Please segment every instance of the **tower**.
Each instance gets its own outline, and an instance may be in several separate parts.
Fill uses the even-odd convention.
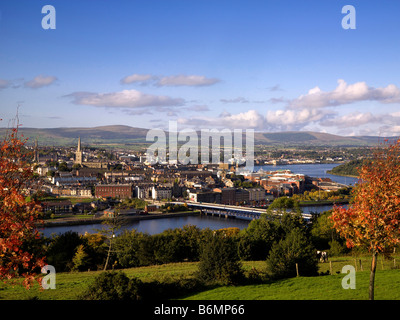
[[[77,151],[75,153],[75,164],[83,165],[82,164],[82,158],[81,143],[81,139],[79,136],[78,143]]]
[[[36,137],[34,148],[34,157],[33,162],[35,163],[39,163],[39,156],[38,145],[38,141]]]

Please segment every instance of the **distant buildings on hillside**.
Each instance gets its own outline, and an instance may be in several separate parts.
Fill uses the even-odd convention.
[[[34,149],[34,161],[36,165],[36,171],[44,183],[42,187],[43,191],[59,196],[109,198],[137,198],[153,200],[172,199],[185,199],[196,202],[206,202],[230,205],[248,205],[261,206],[279,196],[289,196],[313,189],[333,190],[342,186],[327,180],[318,179],[284,170],[250,172],[246,173],[238,170],[238,166],[234,164],[210,164],[186,165],[156,164],[152,165],[144,161],[143,156],[130,154],[122,151],[111,155],[108,159],[100,156],[98,152],[92,149],[85,154],[79,137],[76,151],[58,149],[49,153],[45,156],[40,156],[36,142]],[[62,162],[64,171],[60,170]]]

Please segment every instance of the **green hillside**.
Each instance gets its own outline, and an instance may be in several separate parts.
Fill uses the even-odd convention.
[[[327,171],[327,173],[337,175],[343,176],[358,177],[359,173],[358,174],[358,169],[362,166],[365,161],[366,160],[352,160],[348,162],[335,167],[331,170]]]
[[[148,129],[131,127],[122,125],[111,125],[88,128],[81,127],[61,128],[28,128],[20,127],[19,132],[29,139],[28,145],[33,145],[36,138],[40,146],[69,146],[76,145],[79,136],[81,138],[84,145],[112,145],[135,144],[148,144],[153,143],[145,141]],[[374,137],[349,137],[317,132],[254,132],[254,141],[256,145],[296,146],[300,145],[311,146],[369,146],[378,144],[382,138]],[[0,135],[3,136],[8,129],[6,128],[0,128]],[[243,141],[245,141],[245,131],[243,131]],[[165,131],[167,140],[169,134]],[[200,138],[200,131],[198,135]]]
[[[195,300],[272,300],[276,299],[291,300],[335,300],[339,299],[352,300],[368,300],[368,289],[370,257],[357,257],[357,265],[361,259],[365,270],[356,272],[356,290],[344,290],[340,284],[345,274],[340,273],[343,266],[349,264],[354,264],[354,257],[348,256],[343,256],[331,258],[333,275],[310,277],[300,277],[254,284],[235,286],[224,286],[211,288],[197,292],[181,298]],[[13,286],[10,282],[0,283],[0,300],[29,300],[33,299],[48,300],[77,300],[88,287],[102,271],[90,271],[86,272],[68,272],[56,274],[56,290],[40,290],[37,284],[29,290],[24,289],[21,285],[17,284]],[[197,270],[198,262],[187,262],[183,263],[175,263],[136,268],[122,269],[129,277],[136,277],[145,282],[169,283],[183,279],[191,279]],[[393,260],[385,260],[378,262],[375,285],[375,299],[400,299],[400,269],[393,269]],[[266,261],[244,261],[243,266],[246,273],[252,272],[261,273],[265,272]],[[319,272],[326,272],[330,267],[329,263],[319,263]],[[397,262],[400,258],[396,253]]]

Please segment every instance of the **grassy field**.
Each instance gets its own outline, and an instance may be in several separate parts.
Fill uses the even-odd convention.
[[[301,300],[305,299],[316,300],[334,300],[338,299],[353,300],[368,299],[369,269],[370,257],[362,257],[363,272],[357,257],[356,289],[343,289],[341,283],[344,275],[339,272],[345,264],[354,264],[354,257],[335,257],[331,259],[333,275],[310,277],[301,277],[301,267],[300,271],[300,277],[259,284],[240,286],[231,286],[219,287],[194,294],[183,298],[194,300],[225,300],[271,300],[275,299],[286,300]],[[80,295],[101,271],[88,271],[90,272],[56,273],[56,290],[40,290],[39,284],[27,291],[20,284],[0,283],[0,300],[25,300],[30,299],[53,300],[78,300]],[[133,268],[122,270],[130,277],[138,277],[144,282],[157,280],[161,282],[170,280],[177,277],[192,278],[197,269],[198,263],[188,262],[186,263],[175,263],[156,266]],[[382,263],[378,260],[375,289],[375,299],[400,300],[400,269],[393,269],[393,260],[383,260]],[[265,272],[265,261],[251,261],[243,263],[245,271],[256,270],[260,272]],[[320,271],[324,272],[330,269],[330,263],[320,263]],[[396,260],[400,262],[400,256]]]
[[[343,289],[341,283],[345,274],[314,277],[302,277],[286,279],[264,284],[230,287],[221,287],[196,294],[186,298],[192,300],[275,300],[364,300],[368,299],[369,272],[364,271],[356,273],[356,289]],[[375,299],[394,300],[400,299],[400,270],[385,270],[377,272],[375,290]]]

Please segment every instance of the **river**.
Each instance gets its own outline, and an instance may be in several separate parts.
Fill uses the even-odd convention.
[[[214,230],[229,227],[237,227],[242,230],[248,226],[249,221],[236,219],[228,219],[217,217],[195,215],[193,216],[167,218],[163,219],[145,220],[132,222],[120,229],[120,231],[127,229],[135,229],[140,232],[145,232],[151,234],[155,234],[160,233],[170,228],[180,228],[186,225],[195,225],[201,229],[208,228]],[[268,171],[284,169],[288,169],[295,173],[299,173],[315,177],[327,177],[339,183],[354,185],[358,179],[332,175],[326,173],[327,170],[330,170],[338,164],[296,164],[298,165],[262,166],[255,166],[255,171],[262,169]],[[81,225],[71,226],[49,227],[40,230],[45,236],[49,236],[54,233],[63,233],[69,231],[74,231],[83,234],[86,232],[93,233],[103,226],[95,223],[94,225]],[[302,207],[303,213],[318,212],[328,211],[332,206],[327,205],[325,206],[314,206]]]
[[[272,166],[274,165],[255,166],[253,171],[259,171],[261,168],[265,171],[284,170],[288,169],[295,173],[303,174],[314,177],[329,178],[333,181],[343,184],[350,185],[354,185],[358,179],[356,178],[340,176],[329,174],[326,172],[339,165],[337,164],[297,164],[293,165],[280,165]]]

